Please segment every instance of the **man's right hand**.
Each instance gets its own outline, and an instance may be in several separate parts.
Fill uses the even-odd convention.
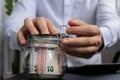
[[[58,33],[58,31],[54,25],[51,21],[44,17],[40,17],[36,18],[32,20],[28,18],[27,17],[24,21],[24,24],[20,30],[18,31],[17,36],[18,43],[23,46],[26,44],[26,39],[27,35],[32,34],[53,34]]]

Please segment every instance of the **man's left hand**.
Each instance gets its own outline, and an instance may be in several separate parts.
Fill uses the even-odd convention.
[[[67,34],[72,35],[76,35],[76,37],[74,38],[63,38],[62,41],[62,48],[65,53],[73,56],[84,58],[88,58],[92,57],[95,53],[101,49],[101,46],[102,48],[104,44],[103,42],[103,38],[100,30],[97,26],[88,24],[84,22],[79,19],[73,19],[75,20],[70,20],[68,23],[70,27],[69,26],[66,30]]]

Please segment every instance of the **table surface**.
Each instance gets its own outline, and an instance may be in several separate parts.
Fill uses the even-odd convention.
[[[120,80],[120,64],[118,65],[113,65],[115,66],[111,65],[109,65],[105,66],[107,65],[103,66],[105,65],[101,66],[99,65],[97,66],[92,66],[78,67],[74,68],[76,67],[67,68],[66,70],[66,73],[59,79],[56,80]],[[17,74],[10,77],[4,78],[4,80],[29,80],[25,77],[25,73],[20,73],[22,74]]]
[[[107,74],[109,73],[105,74],[85,74],[71,73],[67,73],[65,74],[60,78],[62,79],[56,79],[59,80],[120,80],[120,73],[111,73]],[[29,80],[23,75],[25,74],[19,74],[15,75],[6,79],[3,80]]]

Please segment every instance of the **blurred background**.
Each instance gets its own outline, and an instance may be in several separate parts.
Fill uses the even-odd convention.
[[[14,63],[15,60],[19,61],[19,54],[16,55],[15,53],[19,53],[19,52],[12,50],[9,49],[8,43],[8,39],[3,40],[2,36],[3,38],[2,34],[4,30],[3,29],[4,24],[6,20],[10,14],[10,11],[11,13],[13,7],[14,7],[16,0],[0,0],[0,75],[10,75],[10,74],[19,72],[18,69],[15,69],[16,67],[14,69],[15,72],[13,72],[13,67],[16,66],[16,63]],[[102,53],[102,59],[103,63],[112,62],[113,60],[113,58],[118,51],[120,51],[120,41],[118,41],[114,46],[106,50]],[[116,0],[116,6],[119,17],[120,15],[120,0]],[[18,57],[13,57],[16,56]],[[120,63],[120,60],[119,61]]]

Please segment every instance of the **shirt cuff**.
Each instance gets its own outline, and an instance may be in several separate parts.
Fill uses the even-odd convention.
[[[113,45],[114,44],[113,40],[113,36],[111,30],[109,28],[105,27],[100,27],[101,32],[103,37],[104,44],[104,48],[102,49],[107,48]]]

